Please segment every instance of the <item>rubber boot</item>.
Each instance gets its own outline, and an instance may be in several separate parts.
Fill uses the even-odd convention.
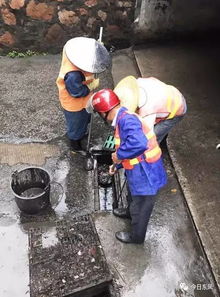
[[[117,208],[113,209],[113,214],[118,217],[127,219],[131,219],[131,214],[130,216],[129,209],[127,208]]]
[[[73,153],[79,153],[81,155],[86,156],[86,152],[82,149],[81,142],[80,140],[70,140],[71,150]]]

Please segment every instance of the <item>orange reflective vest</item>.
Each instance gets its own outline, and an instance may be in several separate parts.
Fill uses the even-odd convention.
[[[147,99],[145,104],[139,108],[138,113],[141,117],[144,117],[153,114],[160,114],[157,117],[157,122],[164,119],[171,119],[175,117],[183,114],[185,107],[185,100],[183,96],[178,89],[177,90],[174,86],[168,85],[157,79],[153,77],[147,78],[141,78],[137,79],[138,85],[145,93]]]
[[[144,161],[149,163],[153,163],[159,160],[161,156],[162,153],[160,148],[157,142],[156,136],[152,128],[151,130],[150,130],[146,123],[140,118],[137,114],[126,111],[120,116],[119,120],[127,113],[132,114],[138,117],[142,124],[142,128],[145,135],[148,141],[148,149],[141,155],[135,158],[122,160],[122,165],[124,169],[129,169],[127,170],[133,169],[134,165]],[[117,150],[120,146],[120,142],[121,143],[118,124],[117,123],[114,136],[115,140],[115,144],[116,152],[117,154]]]
[[[90,98],[90,94],[89,93],[86,97],[76,98],[75,98],[69,94],[66,88],[64,80],[65,74],[71,71],[81,71],[84,75],[86,78],[85,84],[89,84],[90,83],[94,80],[93,75],[91,78],[91,74],[89,75],[85,72],[78,68],[73,64],[69,61],[65,53],[65,50],[63,50],[62,59],[60,70],[56,83],[58,87],[60,103],[63,108],[68,111],[79,111],[86,107],[87,102]]]

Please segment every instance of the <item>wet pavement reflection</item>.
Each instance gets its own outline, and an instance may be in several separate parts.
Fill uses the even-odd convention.
[[[173,169],[167,154],[165,154],[164,159],[169,178],[168,185],[159,193],[155,207],[149,225],[144,245],[128,245],[120,243],[115,239],[114,234],[116,231],[129,230],[130,227],[129,220],[124,220],[114,217],[113,215],[97,214],[96,219],[96,225],[110,265],[117,276],[119,286],[122,286],[122,297],[144,297],[149,296],[162,297],[187,297],[194,296],[211,297],[218,296],[213,278],[192,222]]]
[[[15,221],[11,224],[2,219],[0,222],[0,277],[1,281],[0,290],[0,296],[29,296],[29,273],[28,250],[28,240],[27,236],[20,227],[18,223],[14,220]]]

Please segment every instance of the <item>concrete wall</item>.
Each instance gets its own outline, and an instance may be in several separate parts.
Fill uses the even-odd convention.
[[[155,37],[167,35],[175,33],[180,34],[180,33],[185,34],[189,33],[209,31],[215,29],[220,29],[220,0],[143,0],[139,2],[139,13],[138,18],[135,23],[135,29],[136,33],[140,33],[140,35],[136,34],[136,38],[155,38]]]
[[[0,0],[0,51],[4,52],[12,49],[16,49],[21,51],[26,49],[41,51],[58,52],[66,41],[72,37],[83,36],[97,38],[99,34],[99,27],[104,26],[104,35],[103,40],[105,44],[122,45],[128,45],[131,37],[131,25],[133,21],[135,0]]]

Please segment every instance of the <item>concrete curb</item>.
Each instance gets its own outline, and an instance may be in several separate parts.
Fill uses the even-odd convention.
[[[206,240],[204,236],[199,227],[199,223],[197,221],[197,215],[196,211],[192,202],[193,198],[189,189],[190,187],[186,178],[183,173],[180,165],[179,165],[177,156],[173,147],[172,141],[167,138],[167,143],[168,153],[176,173],[177,178],[181,189],[182,189],[183,195],[185,199],[186,204],[194,226],[198,236],[202,248],[205,256],[210,267],[213,277],[214,280],[218,289],[218,293],[220,297],[220,280],[219,276],[217,272],[218,268],[215,262],[213,261],[212,254],[205,244]]]

